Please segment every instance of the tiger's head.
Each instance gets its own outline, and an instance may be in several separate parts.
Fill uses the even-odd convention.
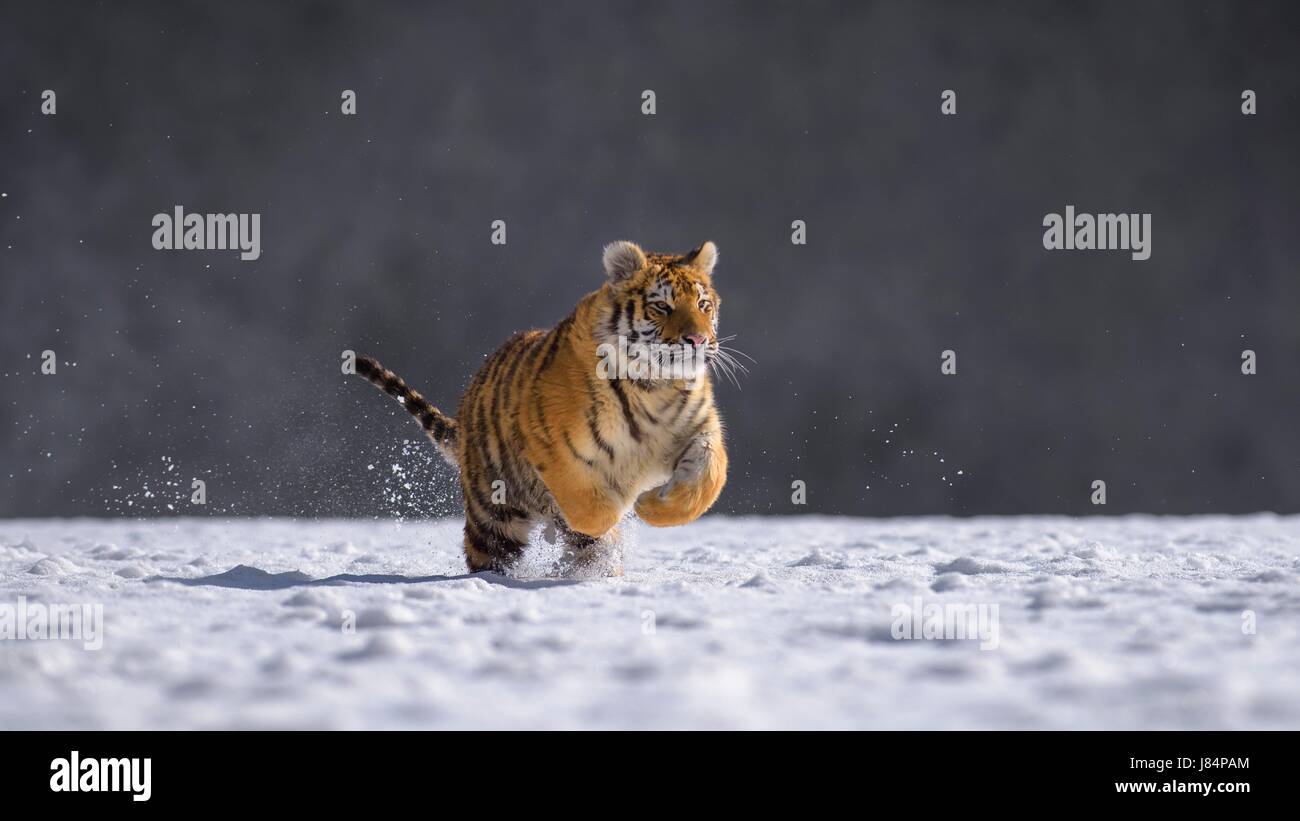
[[[720,347],[718,332],[720,298],[712,283],[712,274],[719,253],[713,242],[707,242],[685,255],[647,254],[637,245],[628,241],[617,241],[604,247],[603,261],[608,280],[608,309],[604,315],[604,327],[596,334],[602,341],[617,345],[621,336],[629,346],[644,346],[661,367],[652,378],[696,378],[718,356]]]

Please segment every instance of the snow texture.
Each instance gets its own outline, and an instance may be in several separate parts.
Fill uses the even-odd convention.
[[[0,640],[0,729],[79,728],[1299,728],[1300,713],[1300,517],[1251,517],[993,518],[962,519],[709,518],[677,530],[629,527],[624,577],[578,580],[550,576],[559,551],[537,537],[528,561],[517,576],[464,575],[457,521],[205,520],[0,520],[0,603],[102,603],[105,627],[99,651],[70,640]],[[997,649],[973,640],[895,640],[893,607],[915,603],[999,605]]]

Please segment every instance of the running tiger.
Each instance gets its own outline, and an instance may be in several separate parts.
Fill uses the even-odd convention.
[[[647,254],[633,242],[619,241],[604,248],[605,283],[580,301],[572,313],[552,329],[519,332],[491,355],[470,382],[453,420],[369,356],[357,358],[356,372],[398,400],[417,419],[448,462],[459,467],[465,514],[464,550],[470,571],[506,571],[518,560],[535,524],[553,525],[564,540],[566,561],[574,566],[590,565],[617,543],[617,522],[632,509],[649,525],[665,527],[688,523],[707,511],[721,493],[728,467],[721,422],[708,373],[711,366],[729,375],[740,366],[717,337],[720,300],[711,280],[718,253],[711,241],[685,255]],[[600,368],[601,359],[621,340],[654,348],[658,367],[649,372]]]

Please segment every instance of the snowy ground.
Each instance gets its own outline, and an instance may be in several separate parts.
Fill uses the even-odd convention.
[[[624,578],[577,581],[545,577],[555,549],[541,544],[523,579],[462,575],[458,522],[235,520],[0,520],[0,606],[101,603],[105,625],[102,649],[86,650],[80,641],[0,640],[0,728],[653,728],[1299,728],[1300,716],[1300,517],[1018,518],[869,520],[841,518],[708,518],[683,529],[632,528]],[[894,606],[998,605],[996,649],[982,649],[980,640],[894,640]],[[356,631],[342,629],[351,612]]]

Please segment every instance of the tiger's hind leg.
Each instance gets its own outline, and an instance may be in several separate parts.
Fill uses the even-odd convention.
[[[565,576],[593,577],[598,576],[623,576],[622,545],[618,527],[612,528],[598,539],[573,530],[567,526],[562,517],[557,517],[554,525],[562,540],[564,549],[560,562],[560,573]]]
[[[505,573],[518,561],[528,541],[529,523],[528,519],[509,517],[480,521],[467,511],[464,539],[464,549],[469,572],[491,571]]]

